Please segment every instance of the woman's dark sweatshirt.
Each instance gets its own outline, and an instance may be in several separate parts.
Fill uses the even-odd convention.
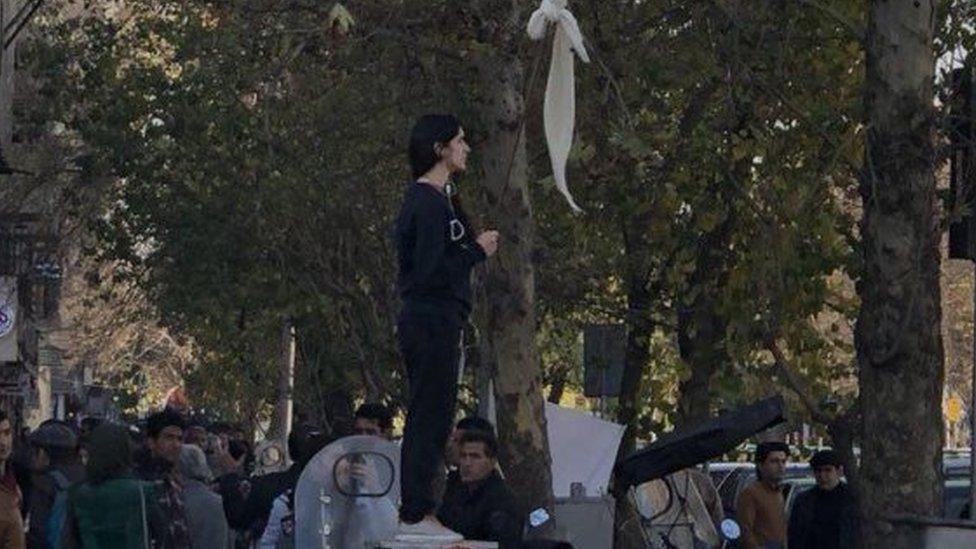
[[[471,310],[471,293],[470,273],[473,267],[486,258],[463,211],[458,206],[453,212],[448,197],[438,189],[426,183],[414,182],[406,190],[403,204],[396,223],[396,237],[399,261],[399,291],[403,302],[402,319],[420,316],[439,316],[455,322],[464,322]],[[464,236],[457,240],[452,240],[451,221],[455,219],[464,227]]]

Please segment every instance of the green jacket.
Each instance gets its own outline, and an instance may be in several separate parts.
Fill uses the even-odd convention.
[[[69,514],[68,537],[73,538],[64,545],[95,549],[143,549],[151,547],[154,532],[158,532],[163,521],[161,513],[156,504],[156,485],[129,478],[115,478],[96,485],[88,481],[69,488]]]

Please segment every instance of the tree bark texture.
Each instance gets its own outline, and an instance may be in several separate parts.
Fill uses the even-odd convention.
[[[646,236],[640,231],[646,224],[637,222],[627,222],[623,230],[626,254],[625,265],[625,277],[627,296],[627,313],[626,320],[627,338],[624,370],[622,376],[617,421],[626,427],[618,452],[618,459],[627,456],[635,450],[636,442],[637,421],[642,404],[639,399],[641,394],[644,369],[648,366],[650,354],[650,340],[653,329],[651,292],[648,287],[650,270],[649,263],[646,259],[650,252]]]
[[[711,380],[722,364],[728,358],[724,350],[725,322],[714,311],[715,306],[714,299],[710,296],[702,296],[689,310],[678,311],[678,328],[679,350],[681,358],[690,368],[690,375],[679,383],[678,422],[682,425],[689,425],[705,419],[710,415],[712,401],[711,394]]]
[[[712,400],[710,391],[712,378],[722,365],[730,362],[725,343],[727,325],[725,320],[718,312],[717,302],[719,291],[727,277],[728,249],[732,231],[733,216],[730,211],[725,220],[714,231],[704,235],[700,240],[695,269],[689,280],[689,290],[696,293],[690,304],[679,302],[678,319],[678,337],[679,353],[682,359],[690,367],[690,376],[679,383],[678,424],[687,425],[706,419],[710,415]]]
[[[749,157],[735,160],[730,148],[727,152],[727,173],[716,181],[713,193],[722,197],[726,210],[724,219],[715,228],[699,236],[694,270],[689,278],[685,294],[679,296],[677,317],[679,354],[690,369],[690,375],[679,384],[678,417],[678,425],[690,425],[710,417],[712,404],[711,383],[716,372],[731,361],[726,344],[728,323],[719,310],[722,288],[727,284],[732,258],[730,245],[736,225],[735,186],[744,184],[751,177],[752,161]],[[741,134],[748,126],[751,109],[747,104],[739,102],[734,86],[730,85],[729,94],[733,99],[729,115],[727,134]]]
[[[478,63],[479,82],[484,94],[481,117],[487,127],[484,143],[480,151],[484,178],[483,185],[487,200],[485,216],[501,233],[498,253],[486,262],[480,283],[483,298],[478,314],[482,324],[482,367],[493,373],[497,420],[502,467],[523,511],[544,507],[552,511],[551,463],[545,422],[541,367],[535,343],[536,328],[534,274],[532,255],[534,244],[533,223],[527,188],[527,161],[523,120],[525,109],[522,89],[524,77],[522,63],[514,53],[501,46]],[[505,21],[501,28],[512,25]]]
[[[861,222],[863,273],[857,285],[861,308],[855,332],[862,410],[862,464],[860,472],[862,531],[866,547],[902,548],[911,545],[909,531],[887,520],[894,514],[939,516],[942,506],[941,451],[943,440],[941,403],[944,378],[944,359],[941,329],[939,230],[934,172],[934,60],[933,37],[934,0],[906,1],[874,0],[870,1],[866,64],[866,160],[861,186],[864,213]]]

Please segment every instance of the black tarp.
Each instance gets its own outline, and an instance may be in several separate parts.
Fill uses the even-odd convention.
[[[652,444],[619,461],[615,467],[616,489],[621,491],[710,460],[734,449],[751,436],[785,421],[784,412],[785,405],[781,396],[775,396],[723,414],[690,427],[676,430],[662,436]]]

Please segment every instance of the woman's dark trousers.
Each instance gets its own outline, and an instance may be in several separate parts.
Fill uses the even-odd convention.
[[[409,402],[401,454],[401,520],[407,523],[416,523],[435,511],[434,483],[436,475],[444,475],[443,461],[446,444],[453,425],[457,396],[457,384],[459,361],[460,324],[445,318],[431,316],[400,319],[398,326],[398,337],[401,352],[404,358],[409,385]]]

